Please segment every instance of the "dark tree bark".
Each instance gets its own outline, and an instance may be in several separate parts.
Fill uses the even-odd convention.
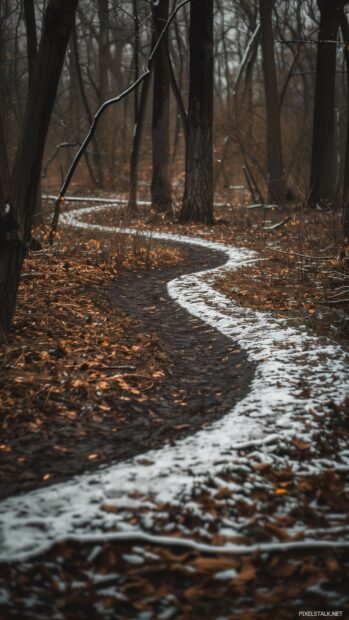
[[[132,0],[133,9],[134,31],[134,57],[133,61],[134,69],[134,80],[137,80],[139,76],[139,64],[140,42],[140,28],[138,10],[137,0]],[[139,93],[138,89],[135,89],[134,94],[134,120],[135,124],[138,117],[139,103]]]
[[[3,96],[0,99],[0,202],[2,206],[6,200],[8,200],[10,176],[8,158],[8,149],[7,149],[3,123],[4,115],[6,104],[4,106]],[[3,25],[4,16],[3,14],[4,8],[0,3],[0,66],[1,70],[0,75],[0,79],[3,71],[3,64],[5,56],[5,51]],[[3,86],[1,78],[0,81],[0,93],[3,94]]]
[[[71,49],[73,57],[71,60],[74,64],[74,73],[77,79],[77,83],[81,99],[89,124],[91,125],[92,121],[92,114],[89,105],[85,90],[84,85],[79,58],[78,45],[76,28],[74,24],[72,31],[71,38]],[[92,184],[97,185],[97,178],[92,167],[89,154],[85,150],[84,156],[87,168],[89,172]],[[97,171],[101,160],[96,139],[93,142],[93,149],[95,153],[94,163]]]
[[[337,40],[339,23],[338,12],[338,3],[334,0],[318,0],[318,5],[320,12],[320,25],[318,41],[314,109],[312,152],[309,205],[314,207],[320,200],[333,201],[335,197],[335,96],[336,70],[336,44],[332,42]]]
[[[182,95],[183,91],[184,64],[184,56],[186,55],[183,50],[183,43],[178,22],[175,20],[174,27],[176,40],[175,41],[175,49],[172,44],[171,52],[173,56],[173,62],[169,50],[170,78],[171,88],[177,103],[178,111],[175,124],[171,162],[174,164],[177,158],[178,152],[180,132],[180,124],[182,123],[184,138],[184,145],[186,149],[187,133],[187,114]],[[178,86],[175,76],[175,69],[178,76]],[[175,67],[172,65],[174,60]]]
[[[31,239],[31,229],[41,171],[42,160],[46,137],[68,42],[73,25],[78,0],[50,0],[45,11],[42,36],[38,56],[35,67],[22,130],[12,175],[9,202],[10,207],[1,206],[0,221],[0,335],[6,334],[9,330],[14,312],[21,269],[26,249]]]
[[[109,65],[109,15],[108,0],[98,0],[98,12],[99,22],[98,45],[98,93],[99,105],[102,105],[107,99],[109,95],[108,67]],[[104,188],[105,184],[105,166],[102,158],[101,157],[100,149],[98,146],[98,151],[96,155],[98,159],[97,165],[98,179],[99,188]],[[103,145],[105,143],[106,137],[105,132],[102,131],[100,135],[100,139],[96,138],[96,142]]]
[[[190,73],[189,104],[187,126],[187,138],[185,176],[185,187],[180,220],[186,222],[191,220],[210,225],[214,224],[213,205],[213,167],[212,144],[213,108],[213,0],[192,0],[190,7],[190,23],[189,34],[190,56]]]
[[[167,59],[168,63],[169,75],[170,86],[175,100],[177,105],[178,111],[177,118],[182,125],[184,140],[186,143],[187,133],[187,115],[182,95],[180,86],[177,82],[169,51],[167,49]]]
[[[349,107],[347,107],[346,149],[345,156],[343,176],[343,232],[344,236],[349,242]],[[349,100],[349,26],[347,18],[343,9],[344,3],[342,0],[339,7],[339,19],[343,40],[345,45],[344,52],[346,66],[347,80],[347,96]]]
[[[0,115],[0,200],[2,204],[9,199],[10,179],[10,173],[7,152],[5,140],[3,130],[1,114]]]
[[[29,85],[31,85],[33,77],[35,65],[38,49],[36,25],[34,4],[34,0],[26,0],[24,3],[24,15],[26,28],[27,40],[27,51],[28,65],[29,81]]]
[[[147,104],[151,81],[150,79],[150,75],[145,77],[143,82],[139,101],[138,112],[138,116],[135,122],[130,162],[130,191],[128,205],[129,211],[135,213],[137,210],[137,195],[138,173],[138,167],[141,142],[146,112]]]
[[[69,83],[68,106],[69,125],[67,128],[67,133],[66,138],[67,142],[79,141],[81,130],[81,106],[79,90],[79,81],[75,58],[74,55],[74,45],[72,40],[74,35],[73,32],[69,45],[68,53],[69,61],[68,65],[69,69]],[[70,163],[70,155],[68,149],[66,153],[67,157],[67,168]]]
[[[170,113],[170,71],[168,57],[168,30],[163,38],[159,49],[154,59],[154,74],[152,132],[153,164],[152,173],[151,192],[152,206],[155,210],[165,212],[171,210],[172,204],[172,192],[169,167],[169,135]],[[156,40],[158,39],[169,16],[169,0],[160,0],[158,4],[153,6],[153,20]]]
[[[24,17],[26,29],[27,50],[29,85],[29,92],[32,84],[34,72],[38,51],[37,30],[36,25],[34,1],[32,0],[26,0],[24,3]],[[37,198],[35,212],[35,224],[43,224],[42,210],[41,182],[37,192]]]
[[[267,147],[268,169],[268,181],[269,201],[281,204],[285,202],[286,195],[283,166],[280,115],[279,99],[274,49],[274,40],[272,24],[272,13],[274,0],[260,0],[261,38],[266,108],[267,124]]]
[[[108,77],[109,55],[109,15],[108,0],[98,0],[99,31],[98,36],[98,63],[99,67],[98,69],[99,79],[98,92],[100,104],[102,104],[107,98],[109,94]]]

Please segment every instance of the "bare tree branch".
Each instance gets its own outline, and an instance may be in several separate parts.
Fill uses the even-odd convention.
[[[104,102],[95,114],[88,132],[73,160],[61,187],[58,195],[55,201],[55,209],[48,241],[52,244],[55,232],[57,228],[59,217],[61,204],[69,187],[71,181],[80,160],[93,136],[94,136],[99,121],[104,112],[112,105],[116,104],[126,97],[138,87],[141,82],[150,74],[154,57],[170,25],[181,8],[190,2],[190,0],[182,0],[173,10],[161,33],[153,47],[144,70],[141,74],[131,85],[118,95]]]

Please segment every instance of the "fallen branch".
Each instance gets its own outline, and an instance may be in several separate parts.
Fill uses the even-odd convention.
[[[257,240],[251,235],[247,234],[247,237],[257,245],[265,250],[276,253],[288,256],[288,257],[295,256],[308,260],[321,261],[331,261],[336,258],[333,256],[316,256],[304,254],[290,250],[286,251],[279,249],[270,247]]]
[[[255,209],[259,208],[268,209],[278,209],[279,211],[280,207],[278,205],[274,204],[267,205],[263,203],[258,203],[250,205],[249,205],[245,208],[248,209]]]
[[[290,221],[292,219],[291,216],[290,216],[275,224],[270,226],[266,226],[262,228],[262,230],[267,231],[272,231],[280,228]]]
[[[326,302],[318,302],[321,303],[324,305],[335,305],[345,303],[349,303],[349,298],[344,298],[346,299],[328,300],[324,301]]]
[[[349,293],[349,288],[346,286],[343,286],[339,287],[338,291],[329,296],[328,299],[331,300],[339,297],[344,295],[348,295]]]

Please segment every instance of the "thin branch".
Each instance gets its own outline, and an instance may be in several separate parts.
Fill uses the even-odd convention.
[[[349,298],[344,298],[346,299],[336,299],[338,300],[327,299],[326,301],[322,302],[317,302],[320,303],[323,305],[336,305],[344,303],[349,303]]]
[[[264,226],[263,229],[265,231],[273,231],[280,228],[290,221],[292,219],[290,215],[289,217],[287,217],[281,221],[273,225],[269,226]]]
[[[66,148],[70,148],[80,146],[80,143],[76,142],[73,143],[69,142],[64,142],[57,145],[56,146],[54,151],[50,157],[47,161],[43,168],[42,179],[46,178],[48,168],[50,165],[52,163],[59,153],[61,149]]]
[[[280,210],[280,209],[279,205],[273,204],[266,204],[261,202],[261,203],[252,204],[247,206],[246,209],[250,210],[255,209],[263,208],[265,210],[271,209],[275,209]]]
[[[332,256],[314,256],[300,253],[292,251],[286,251],[279,249],[270,247],[257,240],[251,235],[247,234],[250,239],[259,246],[268,251],[284,255],[291,257],[296,256],[307,260],[324,261],[324,262],[333,260],[336,257]]]
[[[346,49],[346,45],[345,44],[341,44],[339,41],[335,40],[321,40],[321,41],[310,39],[303,39],[285,40],[277,39],[279,40],[275,40],[275,45],[276,43],[283,44],[312,44],[319,45],[324,44],[329,45],[327,44],[335,45],[344,50]]]
[[[261,30],[261,25],[259,22],[250,39],[245,51],[238,70],[233,86],[233,96],[237,96],[240,81],[246,64],[251,52],[258,41],[260,36]]]

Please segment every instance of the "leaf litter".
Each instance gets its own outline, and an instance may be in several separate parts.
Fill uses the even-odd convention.
[[[0,379],[1,466],[0,471],[0,491],[2,496],[71,474],[72,459],[81,463],[81,470],[93,461],[102,462],[114,457],[94,448],[110,434],[116,435],[133,423],[136,412],[127,405],[146,401],[149,389],[161,382],[164,375],[162,368],[167,358],[155,336],[145,333],[142,324],[110,307],[105,290],[114,282],[116,274],[126,269],[154,268],[178,261],[180,256],[172,250],[139,245],[123,246],[123,255],[115,240],[112,248],[108,239],[91,239],[89,235],[66,233],[53,251],[45,245],[43,250],[28,254],[19,291],[18,306],[11,335],[1,348]]]
[[[349,403],[339,394],[337,401],[329,390],[329,397],[309,408],[309,395],[314,388],[308,375],[296,390],[305,405],[297,410],[293,430],[271,437],[268,443],[251,440],[232,451],[221,448],[216,455],[221,461],[195,485],[174,502],[174,494],[169,492],[170,501],[160,503],[145,492],[139,499],[118,502],[109,489],[109,497],[119,519],[104,523],[104,528],[125,532],[125,543],[88,543],[88,535],[83,546],[72,540],[59,544],[37,560],[28,558],[26,562],[3,567],[12,572],[14,591],[3,595],[13,597],[18,609],[25,609],[28,599],[39,619],[52,611],[52,597],[48,603],[39,587],[34,593],[33,584],[46,579],[46,593],[55,585],[58,592],[57,617],[85,617],[87,610],[91,617],[135,618],[172,617],[194,618],[199,617],[216,618],[220,615],[235,618],[292,618],[298,609],[347,609],[348,554],[346,549],[331,549],[331,540],[344,539],[348,528],[348,456],[347,439]],[[252,552],[246,556],[236,552],[233,558],[205,556],[193,550],[176,558],[176,539],[184,536],[222,546],[229,542],[254,545],[256,541],[281,540],[279,550],[267,554]],[[126,540],[133,528],[157,533],[170,532],[173,539],[172,551],[152,545],[132,545]],[[328,548],[312,553],[306,543],[312,537],[329,542]],[[304,541],[304,549],[286,551],[285,542]],[[304,357],[304,363],[323,359],[310,347],[310,354]],[[129,560],[136,555],[145,562]],[[340,365],[334,371],[341,378]],[[217,308],[221,299],[212,306]]]

